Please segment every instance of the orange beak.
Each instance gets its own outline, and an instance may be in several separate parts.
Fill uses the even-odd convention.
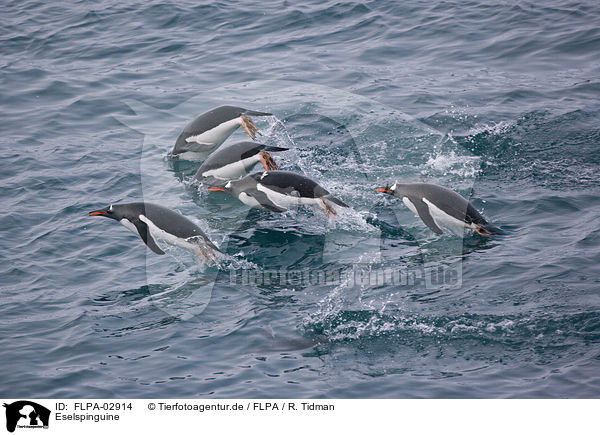
[[[385,193],[390,193],[390,188],[388,187],[380,187],[376,188],[377,193],[378,192]]]
[[[208,190],[209,191],[213,192],[218,191],[225,191],[225,189],[221,187],[213,186],[211,187],[209,187]]]
[[[101,210],[99,210],[95,211],[89,212],[89,216],[106,216],[106,214],[105,212]]]

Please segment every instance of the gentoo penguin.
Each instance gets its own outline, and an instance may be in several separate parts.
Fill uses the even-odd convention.
[[[186,125],[183,131],[177,139],[173,150],[171,154],[190,159],[196,159],[201,157],[204,153],[208,152],[222,144],[239,126],[242,126],[249,136],[255,140],[256,133],[261,134],[251,120],[250,116],[269,116],[271,113],[253,111],[238,107],[230,106],[220,106],[198,116],[192,121]]]
[[[334,204],[344,207],[348,207],[345,203],[334,197],[326,190],[314,181],[297,173],[276,170],[252,174],[238,180],[230,181],[222,186],[211,186],[208,191],[224,191],[231,194],[250,207],[261,207],[276,212],[282,212],[299,205],[317,205],[323,208],[329,217],[335,214]]]
[[[199,181],[212,177],[223,180],[238,178],[246,174],[260,161],[266,170],[277,170],[278,166],[272,158],[269,152],[276,152],[289,150],[287,148],[275,147],[249,141],[243,141],[227,146],[221,147],[210,154],[200,167],[195,175],[195,179]]]
[[[464,228],[468,228],[482,235],[487,236],[494,234],[502,234],[501,230],[488,223],[484,217],[463,197],[451,190],[437,185],[422,183],[404,184],[396,183],[390,186],[376,188],[378,192],[387,193],[402,198],[403,203],[428,226],[436,234],[443,234],[442,226],[459,235],[463,234]]]
[[[195,253],[206,262],[213,262],[216,258],[216,253],[221,251],[212,243],[198,226],[177,212],[155,204],[139,202],[139,203],[112,204],[102,209],[90,212],[88,216],[103,216],[114,219],[120,222],[127,228],[136,233],[153,252],[161,255],[165,252],[157,245],[156,240],[160,240],[169,244],[187,249]]]

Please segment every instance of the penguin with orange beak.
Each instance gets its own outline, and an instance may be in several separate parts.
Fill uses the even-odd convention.
[[[488,223],[486,219],[476,210],[470,202],[452,190],[437,185],[424,183],[416,183],[406,184],[396,183],[390,186],[376,188],[377,192],[386,193],[401,198],[404,204],[423,221],[425,225],[437,234],[443,234],[443,228],[461,236],[466,228],[484,236],[489,236],[493,234],[503,234],[502,230]]]
[[[213,244],[199,227],[187,218],[176,212],[156,204],[139,202],[140,203],[112,204],[104,208],[90,212],[88,216],[104,216],[118,221],[141,238],[152,251],[160,255],[166,253],[158,246],[157,240],[168,244],[190,250],[207,263],[213,263],[221,251]]]
[[[320,206],[330,218],[337,213],[334,206],[349,207],[345,203],[332,195],[316,182],[302,175],[287,171],[276,170],[252,174],[238,180],[229,181],[221,186],[211,186],[208,191],[223,191],[236,197],[250,207],[261,207],[276,212],[282,212],[300,205]]]
[[[219,146],[236,130],[241,126],[252,139],[255,139],[257,134],[261,134],[252,121],[251,116],[268,116],[272,115],[271,113],[254,111],[234,106],[220,106],[201,114],[185,126],[182,132],[177,139],[171,155],[190,160],[195,160],[202,159],[206,154]]]
[[[260,162],[266,170],[278,170],[279,168],[270,153],[285,151],[289,148],[271,146],[249,141],[244,141],[221,147],[210,154],[197,171],[194,178],[201,182],[212,177],[221,180],[226,180],[238,178],[247,174],[256,164]]]

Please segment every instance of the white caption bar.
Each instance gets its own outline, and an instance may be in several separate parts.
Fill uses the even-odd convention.
[[[599,404],[598,400],[342,400],[279,399],[269,400],[173,399],[91,400],[15,399],[0,399],[5,406],[2,413],[2,431],[19,435],[70,434],[192,433],[257,433],[263,434],[318,433],[372,433],[376,431],[405,434],[471,434],[542,433],[546,434],[583,433],[597,430],[596,413]]]

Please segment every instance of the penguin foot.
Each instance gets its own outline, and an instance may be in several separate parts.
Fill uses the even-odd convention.
[[[209,259],[208,257],[200,247],[198,245],[198,247],[194,249],[195,253],[206,263],[209,263]]]
[[[279,169],[277,165],[271,156],[268,152],[262,152],[261,155],[260,161],[265,169],[266,170],[277,170]]]
[[[483,236],[491,236],[492,234],[491,232],[482,227],[478,225],[478,226],[475,227],[474,231]]]
[[[216,263],[216,259],[217,257],[215,252],[210,247],[206,246],[197,245],[195,249],[194,250],[198,256],[199,257],[207,264],[209,264]]]
[[[337,213],[334,208],[334,207],[329,204],[323,199],[321,199],[320,204],[323,209],[329,218],[331,218],[336,215],[337,215]]]
[[[262,136],[262,135],[255,125],[253,124],[252,119],[247,116],[243,115],[241,116],[242,122],[242,126],[248,135],[253,139],[255,139],[257,134]]]

